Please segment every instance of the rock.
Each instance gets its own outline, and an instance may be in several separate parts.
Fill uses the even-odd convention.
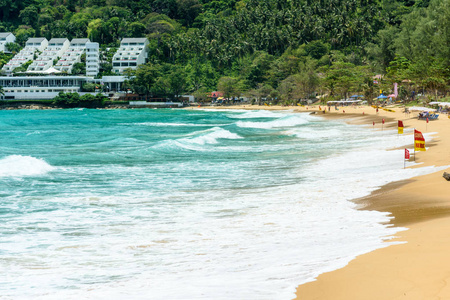
[[[450,173],[444,172],[443,177],[448,181],[450,181]]]

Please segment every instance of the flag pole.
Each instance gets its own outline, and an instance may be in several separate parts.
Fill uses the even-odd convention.
[[[415,151],[416,153],[415,148],[416,148],[415,143],[415,127],[414,129],[413,136],[414,140],[413,144],[414,148],[414,163],[415,161]]]

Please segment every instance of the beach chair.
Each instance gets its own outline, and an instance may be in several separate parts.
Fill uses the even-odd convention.
[[[439,114],[432,114],[428,116],[429,120],[437,120],[439,116]]]

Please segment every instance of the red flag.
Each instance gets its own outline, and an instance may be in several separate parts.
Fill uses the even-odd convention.
[[[426,121],[428,124],[429,122],[429,120],[427,116]]]
[[[382,124],[385,124],[385,119],[382,119]]]
[[[415,151],[426,151],[425,144],[425,140],[421,132],[417,130],[414,130],[414,145]]]
[[[373,126],[375,126],[375,122],[373,122]]]
[[[404,126],[403,127],[403,122],[399,120],[398,123],[398,134],[403,134],[403,130]]]
[[[405,159],[410,159],[410,153],[408,149],[405,149]]]

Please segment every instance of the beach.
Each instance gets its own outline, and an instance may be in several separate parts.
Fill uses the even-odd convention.
[[[3,130],[0,136],[0,181],[3,187],[1,232],[5,233],[4,252],[0,267],[9,270],[0,287],[1,295],[14,299],[110,299],[130,299],[205,299],[293,299],[298,286],[301,299],[315,299],[318,293],[330,292],[318,298],[333,299],[341,293],[343,299],[368,299],[368,292],[376,299],[389,299],[388,295],[410,292],[414,268],[420,286],[428,281],[440,288],[446,269],[438,258],[428,271],[424,270],[439,250],[442,259],[448,251],[443,242],[447,233],[442,222],[448,214],[445,194],[447,183],[441,176],[446,167],[434,167],[448,164],[446,130],[436,128],[449,122],[446,117],[428,124],[397,112],[379,110],[378,115],[372,107],[347,108],[325,114],[317,107],[245,106],[213,108],[207,112],[198,108],[153,110],[102,110],[92,109],[0,111]],[[416,162],[408,161],[403,169],[403,148],[412,149],[412,127],[424,132],[429,151],[417,153]],[[397,135],[396,123],[401,117],[405,124],[405,135]],[[439,222],[428,227],[414,227],[424,222]],[[328,276],[345,282],[322,282]],[[366,277],[368,288],[360,283]],[[347,277],[338,272],[349,272]]]
[[[394,225],[409,228],[409,230],[398,233],[396,240],[404,243],[377,250],[357,258],[341,269],[321,275],[315,281],[299,286],[296,299],[450,299],[450,290],[447,284],[450,278],[450,264],[447,258],[450,250],[450,216],[450,183],[442,177],[443,171],[418,177],[408,181],[389,185],[359,201],[364,209],[384,211],[389,211],[395,218],[391,220]],[[427,124],[425,120],[418,120],[414,113],[407,117],[397,109],[395,113],[379,110],[378,116],[393,119],[388,125],[396,127],[396,120],[403,120],[405,127],[414,128],[423,132],[433,132],[433,141],[426,146],[430,148],[425,152],[416,152],[416,161],[426,165],[444,166],[450,164],[450,119],[443,115],[437,120]],[[345,109],[357,116],[364,108]],[[364,114],[376,115],[375,109],[368,109]],[[362,121],[359,117],[357,123]]]
[[[394,217],[391,221],[393,226],[405,227],[409,229],[397,233],[394,241],[400,243],[359,256],[343,268],[319,275],[317,280],[298,286],[295,299],[446,299],[450,299],[450,262],[447,257],[450,250],[450,183],[443,178],[443,172],[450,172],[450,167],[445,170],[404,181],[391,183],[374,192],[370,196],[355,200],[360,205],[361,209],[388,212]],[[397,121],[402,120],[406,128],[415,128],[423,133],[432,133],[433,140],[426,144],[427,152],[416,152],[415,160],[420,164],[415,167],[432,166],[448,166],[450,162],[450,120],[446,115],[442,115],[435,121],[418,120],[417,113],[403,114],[401,108],[391,108],[395,112],[379,109],[378,113],[373,107],[364,106],[339,108],[338,112],[332,108],[324,114],[317,105],[307,107],[290,107],[294,110],[304,112],[313,112],[329,119],[341,119],[354,124],[372,125],[375,130],[397,127]],[[289,107],[265,107],[265,109],[289,109]],[[412,150],[413,144],[411,135],[411,144],[407,147]],[[413,153],[410,160],[414,159]],[[385,124],[381,124],[384,118]]]

